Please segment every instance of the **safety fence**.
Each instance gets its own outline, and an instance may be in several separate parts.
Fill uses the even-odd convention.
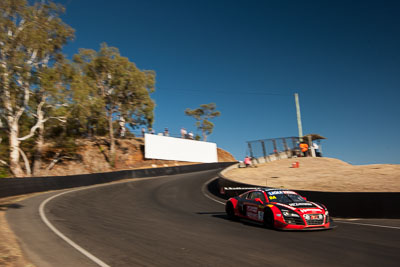
[[[252,159],[254,163],[262,163],[271,161],[279,159],[288,158],[301,155],[299,148],[299,137],[284,137],[282,138],[263,139],[261,140],[247,141],[248,154]]]

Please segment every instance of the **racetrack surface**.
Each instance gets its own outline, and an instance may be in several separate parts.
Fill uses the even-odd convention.
[[[397,266],[400,261],[400,229],[375,227],[352,224],[337,223],[339,227],[330,231],[286,232],[266,229],[258,225],[243,221],[236,222],[227,220],[223,205],[205,196],[202,190],[204,184],[217,174],[216,170],[148,179],[139,179],[123,183],[116,183],[68,193],[51,200],[45,207],[46,216],[52,224],[66,236],[110,266],[303,266]],[[6,217],[19,238],[28,257],[38,266],[97,266],[95,264],[68,245],[43,225],[37,213],[38,207],[42,201],[55,193],[29,199],[21,203],[21,208],[8,211]]]

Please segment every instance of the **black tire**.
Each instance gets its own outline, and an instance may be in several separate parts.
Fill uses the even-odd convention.
[[[228,202],[225,207],[225,209],[228,219],[232,220],[236,220],[238,218],[235,215],[233,206],[231,202]]]
[[[264,221],[263,223],[266,228],[273,229],[274,227],[274,216],[272,211],[268,208],[267,207],[264,211]]]

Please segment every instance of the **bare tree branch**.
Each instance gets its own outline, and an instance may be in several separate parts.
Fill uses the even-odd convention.
[[[29,163],[29,161],[26,155],[20,147],[18,148],[21,155],[23,159],[25,164],[26,173],[29,177],[31,174],[31,169]]]
[[[43,99],[42,102],[40,102],[37,108],[37,113],[38,115],[36,124],[30,129],[30,133],[27,135],[23,137],[19,137],[18,139],[19,141],[23,141],[32,137],[35,133],[35,132],[40,126],[44,121],[43,117],[41,116],[42,112],[42,108],[45,103]]]
[[[54,158],[47,168],[46,167],[46,171],[48,171],[52,169],[58,162],[58,161],[63,158],[61,157],[60,156],[62,152],[57,152]]]

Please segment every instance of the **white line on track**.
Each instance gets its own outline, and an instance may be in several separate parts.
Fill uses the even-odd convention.
[[[387,228],[400,230],[400,227],[389,226],[377,225],[373,224],[359,223],[344,221],[339,220],[335,219],[334,222],[348,224],[360,225],[365,226],[378,227],[383,228]]]
[[[220,201],[212,197],[208,194],[205,192],[207,192],[206,188],[209,183],[213,180],[219,177],[213,177],[213,178],[209,180],[205,183],[204,183],[202,187],[202,191],[203,195],[204,195],[211,200],[220,204],[225,205],[225,202]]]
[[[42,202],[39,208],[39,213],[42,220],[54,233],[74,248],[84,255],[97,264],[102,267],[111,267],[108,265],[84,249],[67,237],[56,228],[50,222],[47,218],[45,214],[45,207],[48,202],[60,196],[68,193],[75,192],[83,190],[91,189],[91,188],[107,186],[112,184],[123,183],[133,182],[154,179],[159,179],[165,176],[158,176],[156,177],[152,177],[137,179],[138,178],[125,179],[120,181],[116,181],[111,183],[101,184],[94,185],[66,191],[48,198]]]
[[[344,221],[337,219],[335,219],[334,222],[342,223],[347,224],[353,224],[358,225],[375,227],[384,228],[396,229],[400,230],[400,227],[388,226],[379,225],[371,224],[359,223]],[[218,177],[215,177],[209,180],[203,185],[202,190],[203,195],[215,202],[225,205],[225,202],[220,201],[212,197],[208,194],[206,192],[206,186],[213,180],[217,178]],[[351,220],[353,219],[348,219]],[[354,220],[356,220],[355,218]]]
[[[80,252],[88,258],[97,264],[102,267],[111,267],[105,263],[84,249],[78,245],[59,231],[56,227],[53,226],[47,218],[44,211],[45,207],[47,203],[55,198],[68,193],[85,189],[87,188],[82,188],[84,189],[73,190],[64,192],[53,196],[47,199],[43,202],[41,204],[39,208],[40,217],[49,228],[58,236],[74,248]]]

